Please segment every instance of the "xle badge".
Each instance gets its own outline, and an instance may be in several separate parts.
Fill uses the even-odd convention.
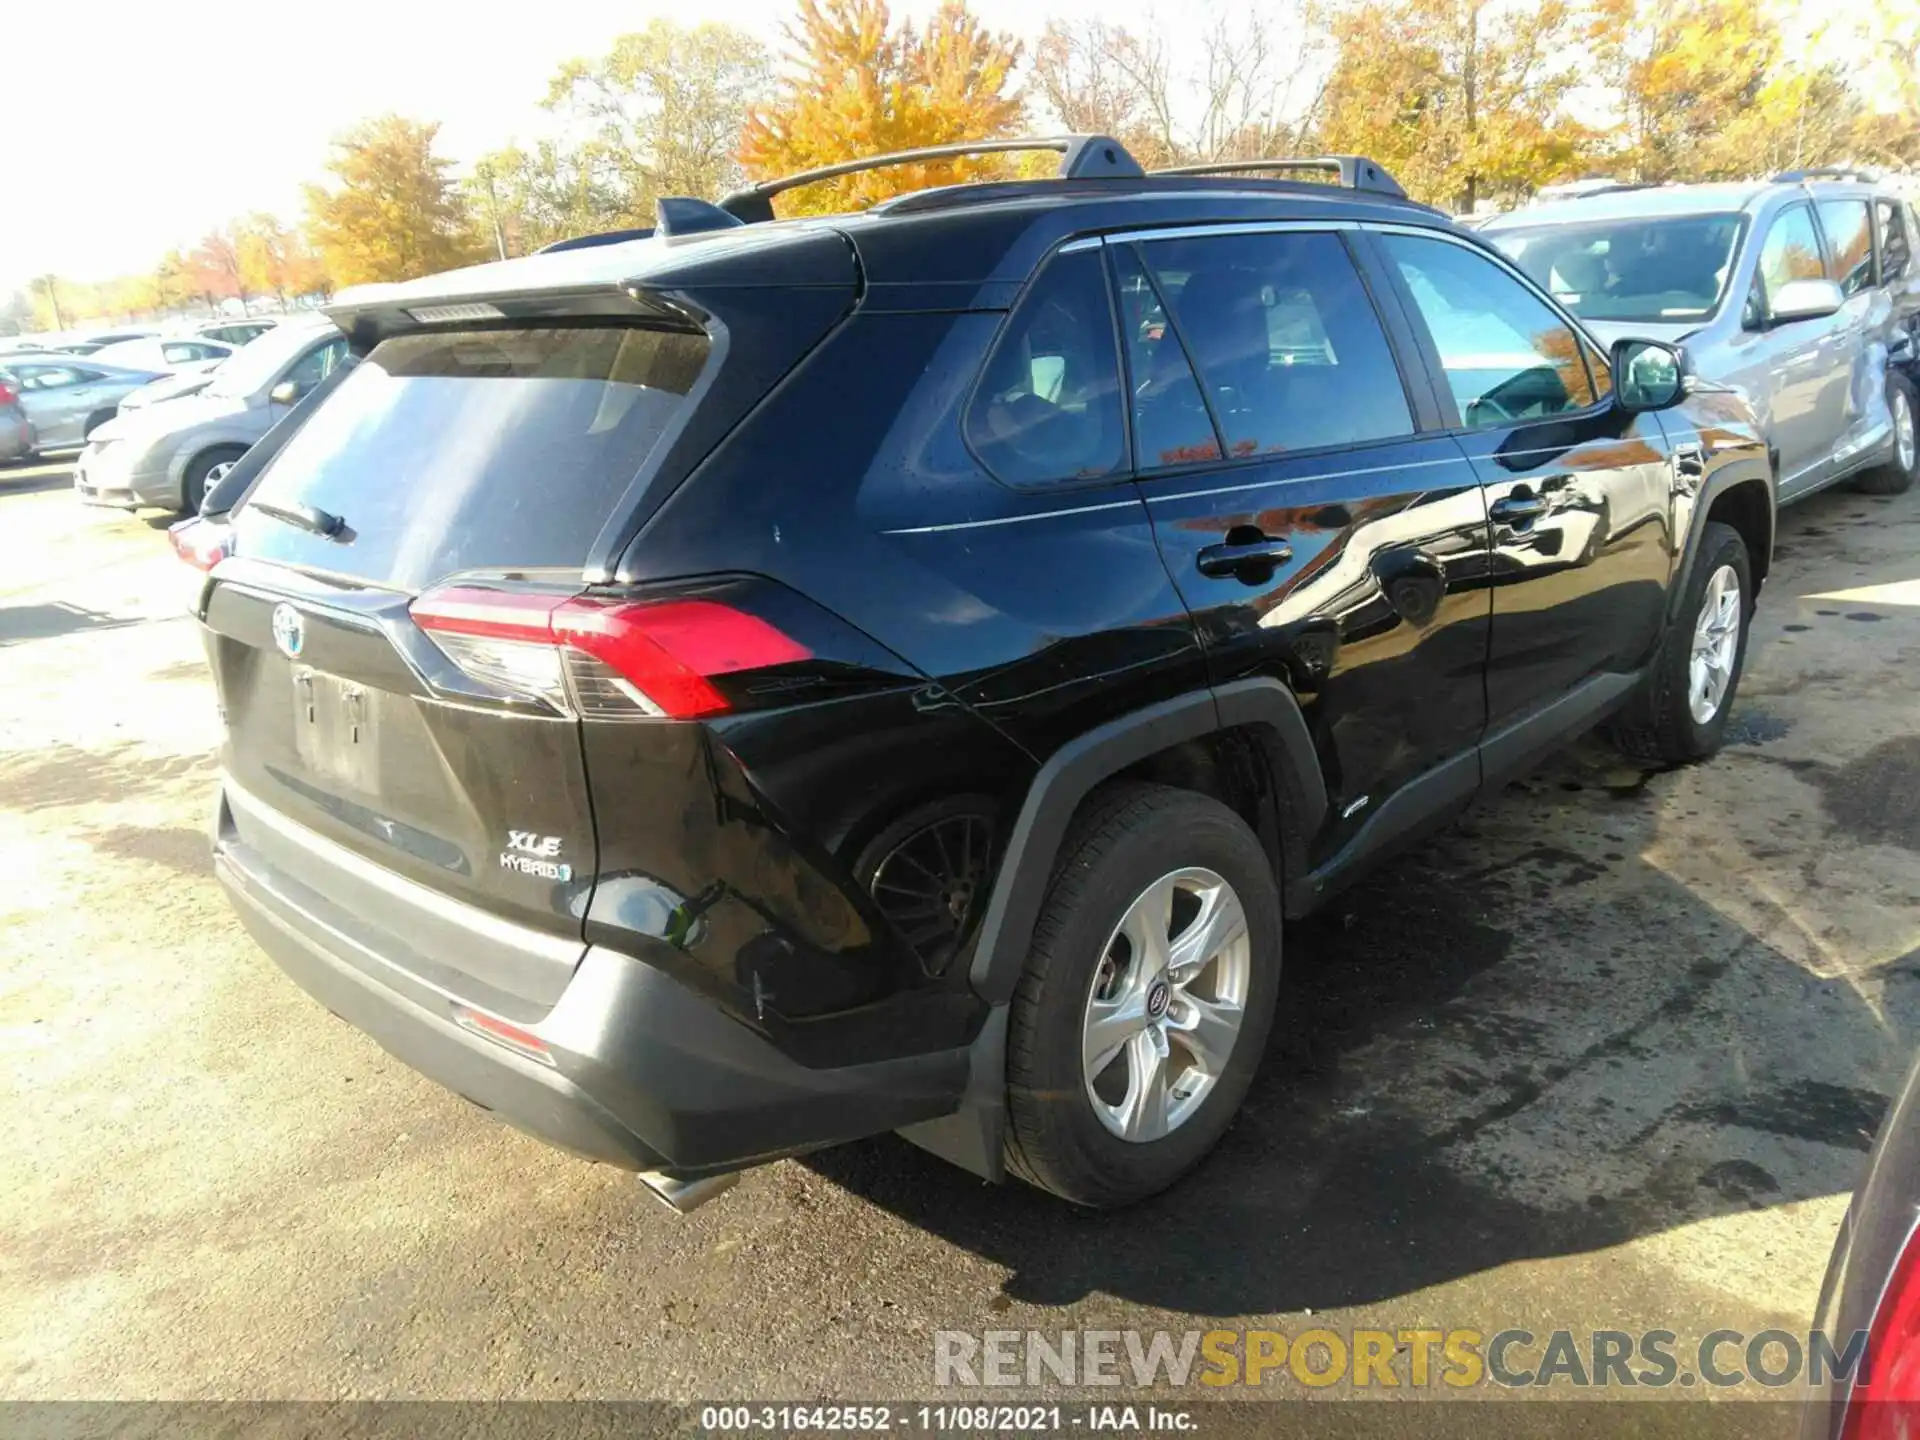
[[[571,881],[572,876],[571,865],[555,861],[563,847],[562,836],[540,836],[537,832],[510,830],[508,834],[508,849],[500,854],[500,867],[523,875],[561,882]]]

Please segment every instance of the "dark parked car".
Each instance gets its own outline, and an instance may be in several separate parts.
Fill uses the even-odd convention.
[[[399,1056],[500,1116],[580,1153],[636,1169],[684,1208],[743,1165],[892,1129],[990,1178],[1009,1172],[1087,1206],[1134,1201],[1192,1169],[1227,1128],[1267,1044],[1288,918],[1601,720],[1639,753],[1688,762],[1720,746],[1773,536],[1772,477],[1750,413],[1730,394],[1684,391],[1675,352],[1637,339],[1606,352],[1510,261],[1358,159],[1327,162],[1344,184],[1143,172],[1113,140],[1069,137],[1060,178],[927,190],[852,215],[774,222],[775,181],[713,204],[663,200],[658,234],[343,294],[329,312],[361,359],[239,462],[175,542],[209,572],[197,603],[227,724],[215,863],[245,924],[298,983]]]
[[[1814,1327],[1842,1357],[1859,1334],[1867,1337],[1864,1354],[1842,1379],[1826,1374],[1815,1381],[1803,1428],[1804,1440],[1901,1440],[1914,1434],[1920,1411],[1920,1153],[1920,1068],[1916,1068],[1882,1125],[1864,1178],[1845,1215],[1820,1298]]]

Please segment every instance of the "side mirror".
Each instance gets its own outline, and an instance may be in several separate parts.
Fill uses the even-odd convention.
[[[1611,354],[1611,365],[1617,400],[1624,409],[1636,413],[1660,410],[1678,404],[1684,393],[1685,367],[1679,352],[1671,346],[1647,339],[1627,338],[1614,343]]]
[[[1775,325],[1833,315],[1846,303],[1844,293],[1835,281],[1824,279],[1801,279],[1786,282],[1768,297],[1767,316],[1770,323]]]
[[[288,380],[277,383],[269,392],[269,399],[276,404],[291,405],[301,399],[301,387],[294,381]]]

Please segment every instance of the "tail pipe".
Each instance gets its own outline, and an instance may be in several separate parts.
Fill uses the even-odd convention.
[[[689,1178],[662,1171],[640,1171],[639,1178],[661,1202],[679,1214],[687,1214],[735,1186],[743,1172],[735,1170]]]

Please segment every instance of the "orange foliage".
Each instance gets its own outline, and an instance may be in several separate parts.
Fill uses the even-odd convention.
[[[946,0],[921,31],[894,25],[886,0],[802,0],[798,24],[789,29],[791,71],[772,102],[750,111],[738,157],[745,170],[759,180],[878,153],[1005,136],[1016,131],[1024,116],[1024,99],[1009,86],[1021,49],[1014,37],[986,31],[959,0]],[[779,202],[783,214],[829,213],[863,207],[905,191],[1009,174],[1004,158],[989,156],[866,172],[792,191]]]

